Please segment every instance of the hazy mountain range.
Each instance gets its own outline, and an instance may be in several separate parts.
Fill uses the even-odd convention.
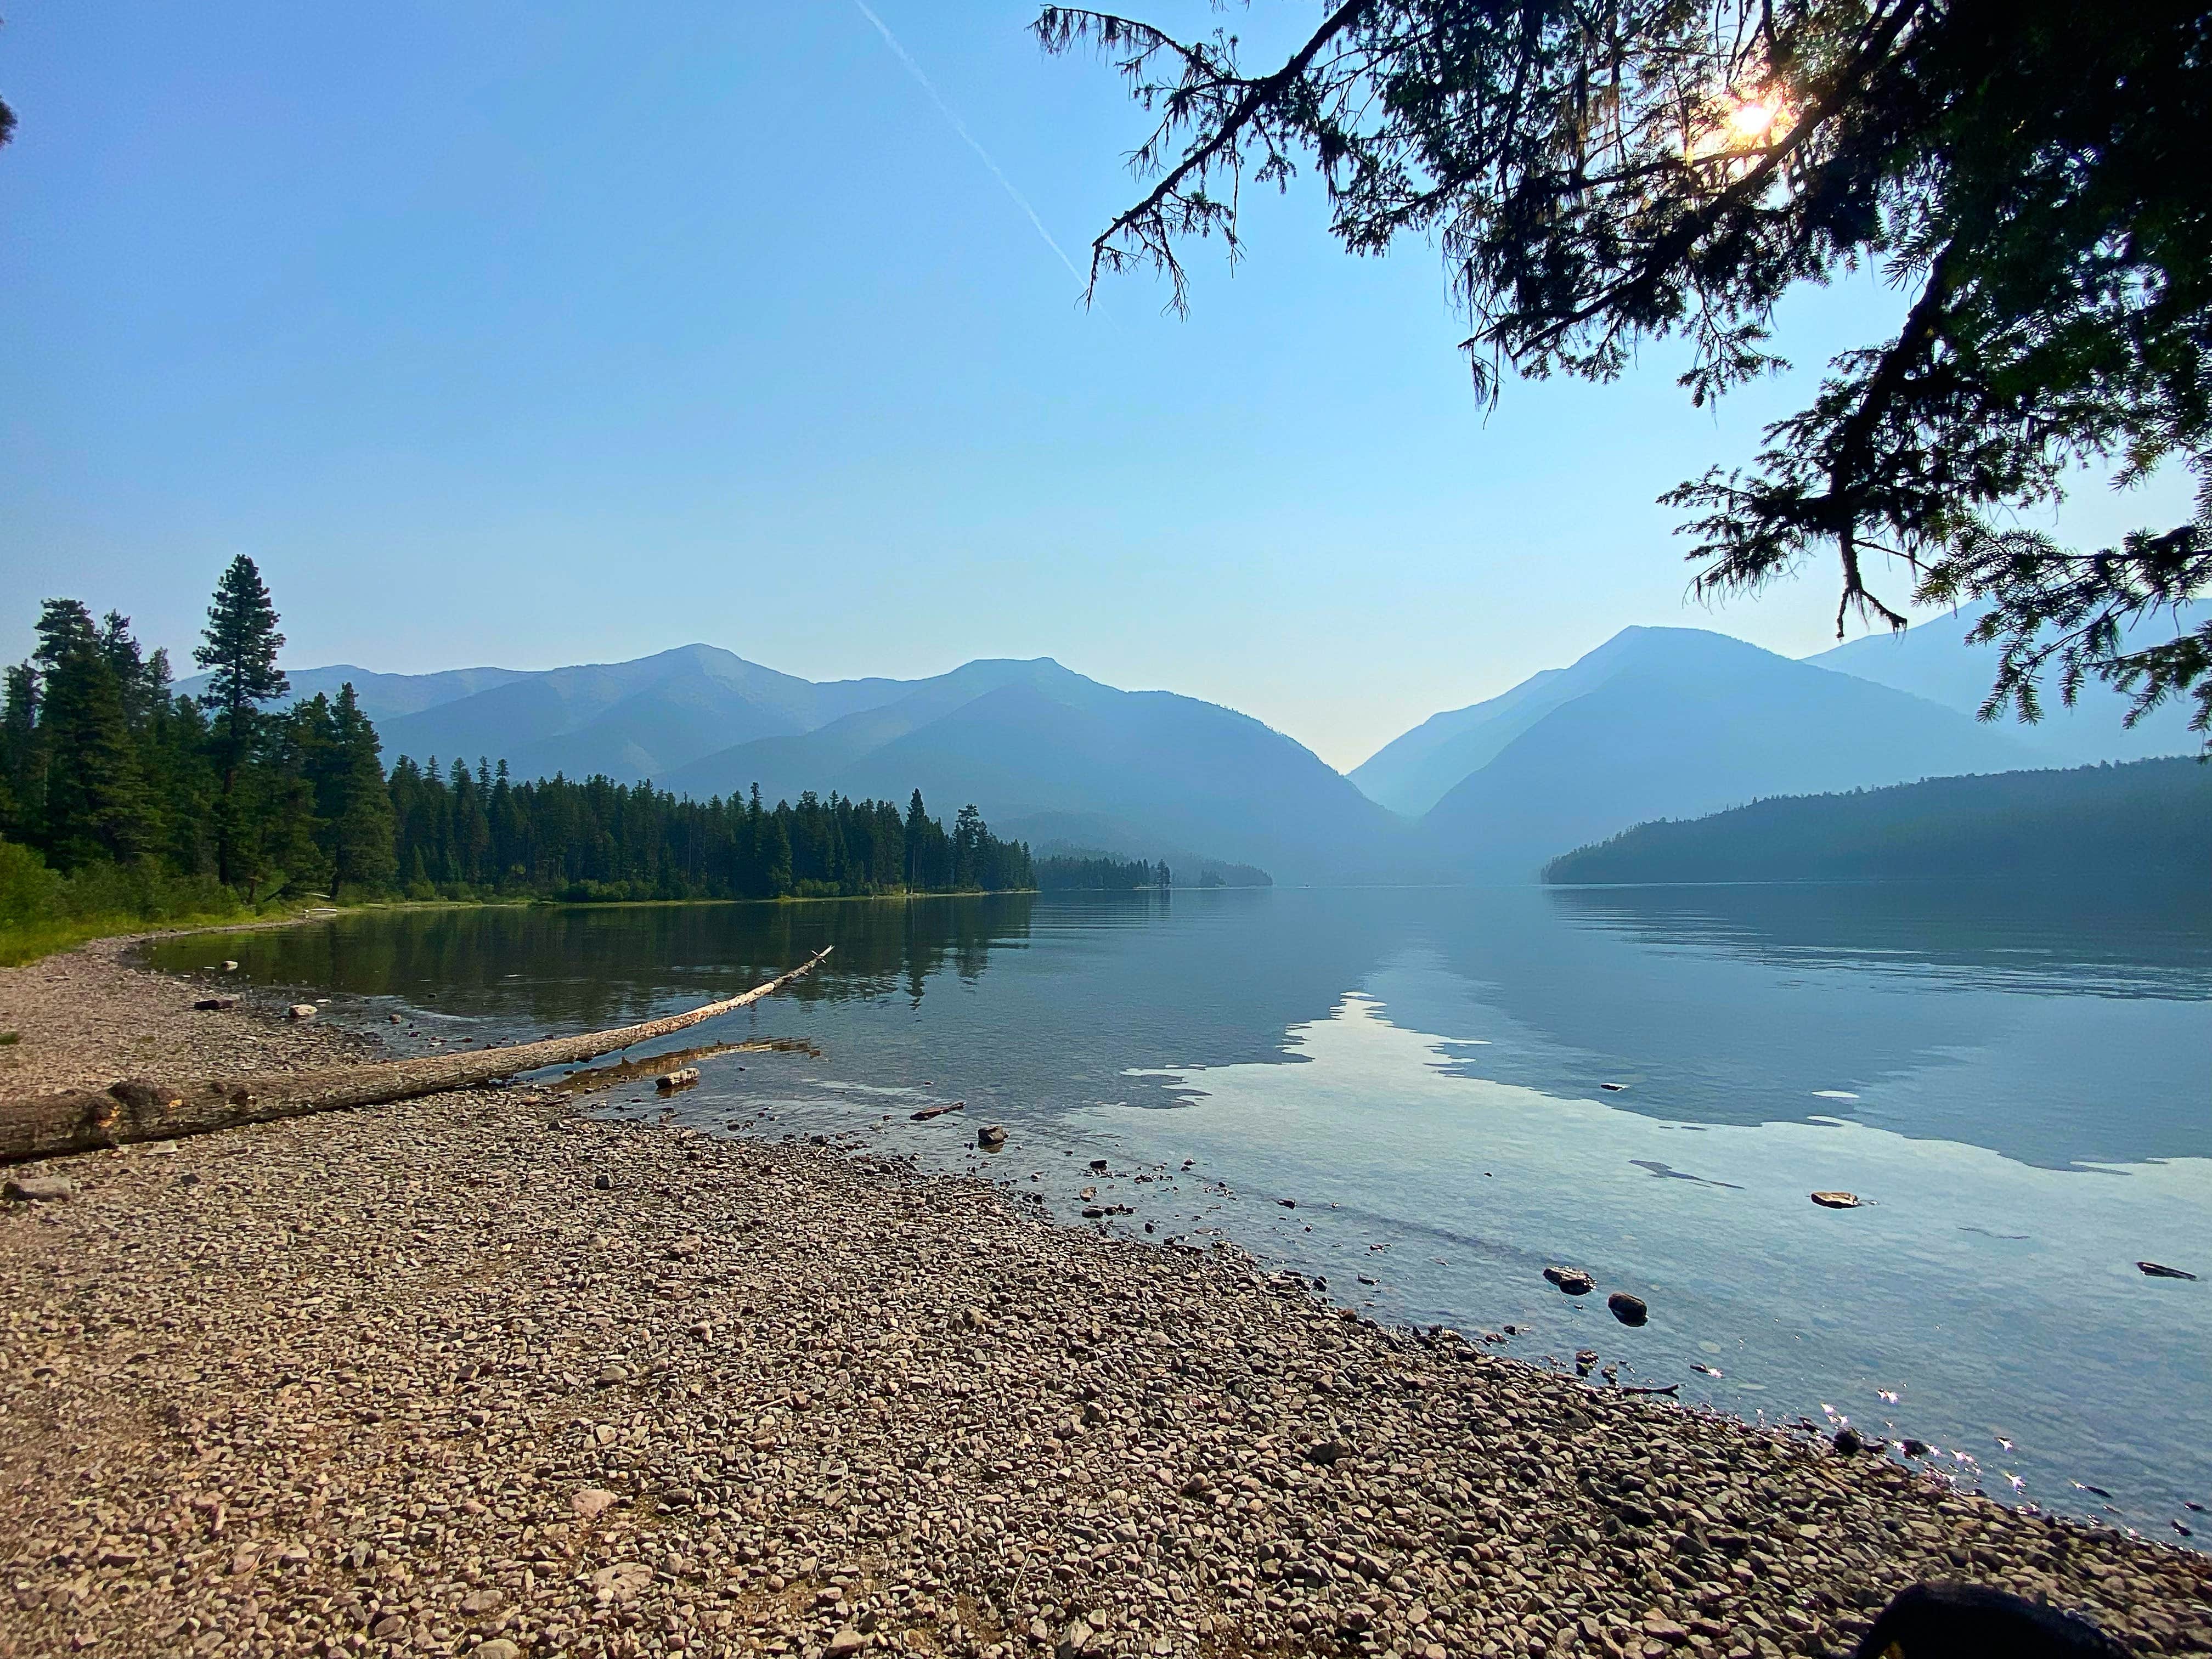
[[[2195,750],[2184,709],[2165,709],[2131,733],[2119,727],[2119,700],[2107,691],[2037,728],[1974,720],[1992,653],[1962,647],[1963,617],[1793,661],[1723,635],[1688,629],[1630,628],[1570,665],[1539,673],[1498,697],[1431,717],[1343,776],[1291,738],[1233,710],[1165,691],[1120,691],[1045,659],[977,661],[929,679],[810,682],[699,644],[628,662],[531,672],[477,667],[421,676],[378,674],[349,665],[289,671],[295,695],[307,696],[349,681],[384,737],[386,757],[506,759],[519,776],[600,774],[702,797],[760,787],[770,800],[810,790],[901,799],[916,787],[939,812],[974,801],[1000,833],[1148,857],[1242,860],[1289,882],[1531,878],[1547,859],[1651,819],[1692,817],[1764,797],[1850,790],[1937,776]]]
[[[2007,770],[2036,763],[2038,756],[2012,732],[1927,700],[1699,629],[1632,628],[1566,668],[1534,676],[1498,698],[1434,717],[1386,747],[1351,775],[1366,793],[1419,823],[1432,854],[1462,873],[1518,879],[1555,854],[1650,819],[1696,817],[1764,796],[1822,793],[1954,774]]]
[[[1961,611],[1916,623],[1903,634],[1871,634],[1808,659],[1820,666],[1904,690],[1969,714],[1976,713],[1993,684],[1998,653],[1994,647],[1966,644],[1964,636],[1987,608],[1978,604]],[[2101,681],[2084,685],[2074,708],[2066,708],[2054,690],[2045,686],[2043,717],[2034,726],[2008,726],[2014,736],[2052,763],[2072,764],[2136,759],[2194,752],[2200,740],[2186,730],[2194,702],[2171,700],[2130,729],[2121,725],[2131,700]],[[2174,621],[2161,618],[2123,637],[2130,647],[2173,636]],[[2203,608],[2185,606],[2182,615],[2190,627],[2203,621]]]
[[[1376,878],[1401,869],[1412,832],[1299,744],[1238,712],[1166,692],[1122,692],[1044,659],[976,661],[932,679],[813,683],[770,671],[715,647],[695,644],[630,662],[527,672],[477,669],[428,677],[368,675],[352,667],[291,672],[295,695],[310,696],[349,680],[383,738],[386,758],[506,759],[516,776],[605,775],[624,783],[643,780],[696,797],[742,793],[757,782],[770,802],[809,790],[903,800],[916,787],[939,813],[974,801],[999,833],[1149,857],[1243,860],[1289,881]]]

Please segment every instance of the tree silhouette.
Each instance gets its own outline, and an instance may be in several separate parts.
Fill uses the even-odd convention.
[[[2212,720],[2212,620],[2191,629],[2179,607],[2212,584],[2212,176],[2194,153],[2212,125],[2212,16],[2185,0],[2100,7],[2051,0],[1345,0],[1279,64],[1248,73],[1228,33],[1186,42],[1146,23],[1089,9],[1048,6],[1035,27],[1048,51],[1089,42],[1112,57],[1157,123],[1133,160],[1152,186],[1094,241],[1091,280],[1138,264],[1165,271],[1184,305],[1183,240],[1218,234],[1236,257],[1242,184],[1285,185],[1307,159],[1325,184],[1333,231],[1351,252],[1379,252],[1404,234],[1435,239],[1473,328],[1466,342],[1480,396],[1494,398],[1505,370],[1614,380],[1645,341],[1678,336],[1693,349],[1681,382],[1697,404],[1783,365],[1769,340],[1775,306],[1790,289],[1873,263],[1913,298],[1895,335],[1838,356],[1810,404],[1766,429],[1766,448],[1747,469],[1710,471],[1664,498],[1687,510],[1698,592],[1757,589],[1824,551],[1838,562],[1838,635],[1847,613],[1901,627],[1905,617],[1869,586],[1869,559],[1900,562],[1923,602],[1991,601],[1974,637],[2003,647],[1985,716],[2008,705],[2033,720],[2046,667],[2067,700],[2092,676],[2134,692],[2130,722],[2169,696],[2194,691],[2197,731]],[[2086,465],[2131,483],[2170,458],[2194,468],[2204,487],[2191,520],[2085,554],[2016,524]],[[2164,622],[2175,636],[2136,648],[2130,630]]]
[[[234,884],[246,875],[246,827],[238,799],[238,778],[260,727],[261,705],[289,692],[289,680],[276,665],[276,654],[285,642],[270,595],[252,559],[240,553],[228,565],[216,589],[201,646],[194,653],[196,665],[210,671],[208,700],[218,711],[216,728],[221,791],[217,805],[216,846],[219,878]]]

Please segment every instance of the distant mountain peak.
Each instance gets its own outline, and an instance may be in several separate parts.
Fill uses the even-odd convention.
[[[1464,872],[1528,878],[1546,858],[1647,818],[1710,811],[1764,794],[1892,783],[1926,775],[2033,764],[2035,752],[2005,732],[1979,726],[1936,702],[1781,656],[1733,636],[1702,629],[1639,625],[1623,629],[1565,668],[1534,675],[1494,698],[1432,717],[1376,753],[1349,775],[1373,799],[1420,823],[1439,860]]]
[[[1411,819],[1421,817],[1463,779],[1486,764],[1524,730],[1561,705],[1620,673],[1658,666],[1695,671],[1701,665],[1743,661],[1772,655],[1745,641],[1709,630],[1671,626],[1633,625],[1623,628],[1565,668],[1541,671],[1494,697],[1435,715],[1380,750],[1348,775],[1356,786],[1381,805]]]

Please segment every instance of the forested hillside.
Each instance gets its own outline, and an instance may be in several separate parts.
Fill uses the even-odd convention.
[[[1769,799],[1702,818],[1647,823],[1556,859],[1546,868],[1545,880],[1556,884],[2019,878],[2203,883],[2212,868],[2212,768],[2185,757],[2055,770],[1948,777],[1846,793]]]
[[[198,697],[175,695],[165,653],[143,651],[119,612],[98,619],[77,600],[46,601],[33,658],[8,670],[0,705],[0,928],[19,933],[72,916],[155,920],[248,910],[280,896],[764,897],[1030,887],[1034,875],[1026,846],[994,836],[971,805],[946,830],[915,792],[906,805],[809,793],[768,805],[758,794],[697,801],[610,780],[513,781],[506,764],[398,761],[386,776],[379,733],[349,684],[278,708],[291,689],[276,665],[278,617],[252,562],[240,556],[224,573],[196,660],[206,671]]]

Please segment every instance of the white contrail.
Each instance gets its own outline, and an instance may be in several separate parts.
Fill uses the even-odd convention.
[[[1045,243],[1079,282],[1083,276],[1046,228],[1038,215],[944,99],[931,81],[875,11],[863,0],[854,0],[859,10],[875,28],[914,80],[920,85],[951,127],[991,172],[1010,198],[1022,210]]]

